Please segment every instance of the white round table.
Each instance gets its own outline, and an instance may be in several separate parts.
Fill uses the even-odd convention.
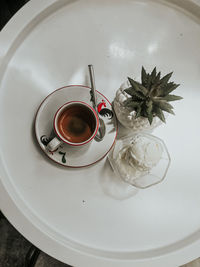
[[[198,257],[200,249],[200,214],[199,210],[200,200],[200,168],[199,159],[200,139],[199,106],[200,92],[200,0],[194,0],[139,0],[34,0],[26,4],[9,22],[0,34],[0,164],[0,208],[16,229],[36,246],[57,259],[77,267],[103,266],[108,267],[157,266],[168,267],[181,265]],[[166,125],[161,126],[152,133],[164,140],[169,150],[172,161],[166,179],[160,184],[128,197],[118,197],[117,186],[115,188],[115,177],[106,157],[98,163],[88,168],[74,169],[59,166],[49,160],[42,152],[37,144],[33,129],[35,113],[42,100],[57,88],[71,84],[89,85],[87,64],[95,65],[97,89],[112,101],[120,84],[129,76],[139,79],[142,65],[150,72],[155,65],[164,74],[174,70],[172,80],[181,84],[176,93],[185,99],[174,104],[176,116],[169,115]]]

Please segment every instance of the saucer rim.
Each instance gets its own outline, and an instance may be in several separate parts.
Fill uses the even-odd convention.
[[[107,152],[100,158],[94,162],[91,163],[86,165],[76,166],[65,165],[59,162],[58,162],[48,155],[45,151],[41,145],[37,135],[36,123],[39,112],[43,104],[47,99],[48,98],[56,92],[65,88],[74,87],[81,87],[89,89],[92,89],[88,86],[84,85],[79,85],[73,84],[71,85],[63,86],[55,90],[46,96],[40,104],[36,112],[34,120],[34,131],[36,139],[40,147],[43,152],[48,158],[49,159],[60,166],[67,168],[77,169],[82,168],[89,167],[97,163],[103,159],[108,154],[115,144],[118,133],[118,129],[119,129],[117,117],[116,117],[114,109],[112,109],[113,114],[114,113],[116,120],[115,119],[116,123],[115,130],[116,131],[114,140],[111,146]],[[111,107],[112,107],[112,105],[110,101],[101,93],[97,90],[95,91],[107,100]]]

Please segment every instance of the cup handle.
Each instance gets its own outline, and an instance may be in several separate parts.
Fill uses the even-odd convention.
[[[62,143],[63,142],[56,137],[54,137],[47,145],[47,149],[52,152],[56,150]]]

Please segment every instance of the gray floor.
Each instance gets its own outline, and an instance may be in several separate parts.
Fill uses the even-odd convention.
[[[23,267],[25,262],[25,257],[30,247],[31,247],[31,243],[24,238],[6,219],[1,219],[0,222],[0,267]],[[42,252],[41,252],[36,263],[35,267],[65,267],[70,266],[60,262],[53,258]]]

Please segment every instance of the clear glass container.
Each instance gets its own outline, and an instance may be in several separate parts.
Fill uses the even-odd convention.
[[[138,133],[127,136],[117,140],[114,146],[109,153],[108,156],[109,161],[116,175],[129,184],[142,189],[147,188],[151,186],[159,183],[165,179],[170,163],[171,159],[167,148],[163,140],[150,134],[146,133]]]
[[[162,124],[164,123],[157,117],[154,117],[151,126],[147,118],[141,116],[137,118],[135,118],[136,114],[136,112],[131,108],[124,106],[124,102],[130,98],[131,98],[131,96],[127,94],[124,90],[130,87],[131,85],[128,80],[127,82],[122,83],[120,87],[116,92],[116,94],[115,98],[113,102],[113,107],[115,111],[116,116],[119,122],[126,128],[130,131],[137,133],[142,131],[144,132],[149,131],[147,132],[151,131]],[[165,113],[165,117],[167,116],[166,112],[163,113]]]

